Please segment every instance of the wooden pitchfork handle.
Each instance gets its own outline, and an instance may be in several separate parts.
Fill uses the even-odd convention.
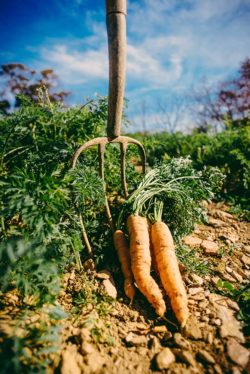
[[[107,134],[108,138],[114,138],[120,136],[121,130],[121,124],[125,84],[126,62],[126,0],[106,0],[106,17],[108,40],[109,62],[109,92],[108,113]]]

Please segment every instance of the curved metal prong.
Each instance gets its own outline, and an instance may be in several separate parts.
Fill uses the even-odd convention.
[[[120,143],[121,157],[121,175],[122,185],[125,197],[126,198],[128,197],[128,193],[126,181],[126,167],[125,163],[126,159],[126,154],[127,144],[129,143]]]

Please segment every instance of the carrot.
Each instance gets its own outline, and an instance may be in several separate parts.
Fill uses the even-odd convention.
[[[113,235],[114,244],[121,266],[124,277],[124,291],[126,295],[131,301],[131,304],[135,295],[134,277],[131,268],[131,261],[128,243],[123,231],[119,230],[116,230]]]
[[[183,328],[187,321],[189,315],[187,293],[179,270],[177,258],[175,252],[174,242],[170,231],[167,225],[161,221],[157,221],[152,225],[151,232],[152,243],[158,269],[162,284],[168,295],[174,312],[179,322]]]
[[[166,310],[166,306],[161,292],[159,287],[150,274],[151,261],[150,248],[150,240],[149,236],[147,219],[138,215],[129,215],[127,223],[130,240],[130,250],[132,271],[137,285],[139,289],[156,310],[156,312],[159,316],[163,316]]]

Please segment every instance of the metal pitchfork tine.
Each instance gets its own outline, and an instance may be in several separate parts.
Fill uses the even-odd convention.
[[[105,146],[110,143],[119,143],[121,155],[121,175],[122,185],[125,197],[127,197],[128,193],[126,181],[125,164],[125,159],[127,147],[129,143],[137,145],[140,151],[142,163],[142,172],[145,173],[146,165],[146,156],[144,146],[138,141],[130,137],[120,135],[125,82],[126,62],[126,0],[106,0],[106,16],[108,40],[109,58],[109,89],[108,110],[107,137],[99,137],[89,141],[80,146],[74,154],[72,160],[72,168],[75,168],[77,160],[81,153],[90,147],[98,145],[99,159],[99,168],[100,176],[104,181],[104,158]],[[91,255],[92,251],[84,225],[82,215],[79,216],[82,230],[83,240],[89,255]],[[113,232],[115,228],[106,196],[105,208],[109,223]]]

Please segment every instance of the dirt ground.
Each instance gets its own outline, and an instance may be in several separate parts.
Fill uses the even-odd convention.
[[[209,269],[205,275],[198,275],[192,272],[184,265],[180,266],[188,292],[190,317],[183,331],[179,328],[169,306],[165,320],[158,318],[144,297],[138,291],[132,306],[123,294],[123,288],[119,269],[114,267],[97,272],[88,264],[88,275],[91,285],[102,290],[116,299],[111,303],[100,304],[97,311],[95,301],[70,318],[66,319],[61,330],[60,354],[55,357],[54,363],[47,371],[65,374],[114,374],[181,373],[250,373],[249,350],[249,338],[243,330],[243,323],[237,318],[240,310],[237,303],[220,292],[222,287],[229,284],[234,288],[243,287],[249,283],[250,267],[250,223],[238,221],[233,215],[227,213],[228,207],[221,203],[208,205],[208,224],[198,225],[192,234],[183,239],[187,251],[194,250],[197,261],[203,261],[204,265]],[[67,313],[75,306],[72,295],[81,293],[82,275],[73,269],[64,276],[64,286],[58,301]],[[2,331],[7,335],[12,333],[9,327],[17,311],[15,307],[10,308],[11,297],[7,297],[5,310],[1,311],[2,319]]]

